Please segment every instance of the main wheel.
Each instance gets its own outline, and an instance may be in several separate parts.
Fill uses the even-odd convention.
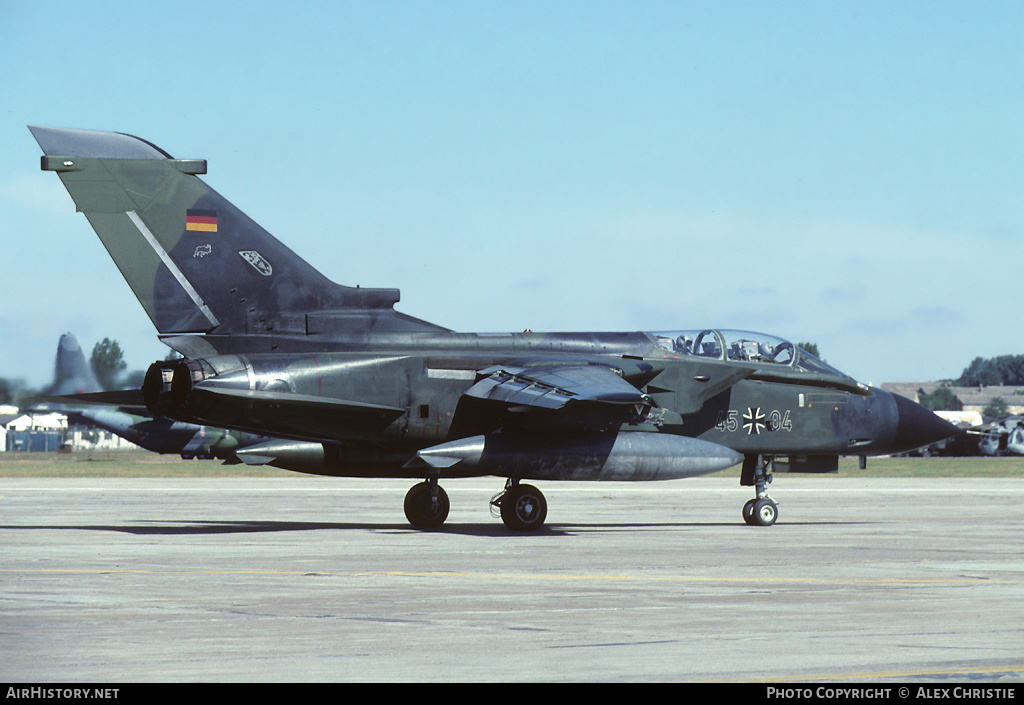
[[[438,485],[431,486],[429,482],[422,482],[412,487],[405,497],[404,508],[407,519],[415,528],[435,528],[441,526],[445,521],[448,515],[450,507],[449,499],[445,491]]]
[[[749,525],[754,525],[755,523],[753,513],[753,507],[757,499],[750,499],[745,504],[742,511],[742,515],[745,523]]]
[[[752,517],[752,524],[762,526],[770,526],[774,524],[778,516],[778,511],[777,506],[771,499],[765,498],[761,498],[755,501],[751,509]]]
[[[510,529],[518,531],[531,531],[539,529],[545,522],[547,510],[546,501],[543,494],[536,488],[530,485],[520,484],[509,488],[501,499],[500,508],[501,517],[506,526]]]

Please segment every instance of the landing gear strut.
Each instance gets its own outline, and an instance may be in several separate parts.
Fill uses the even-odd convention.
[[[414,527],[423,529],[436,528],[442,525],[448,516],[450,505],[448,496],[438,483],[437,478],[428,478],[427,480],[412,487],[405,497],[404,508],[407,519]]]
[[[754,486],[756,497],[745,504],[742,513],[745,524],[757,526],[772,526],[778,518],[778,509],[777,504],[767,496],[767,485],[771,483],[772,476],[768,468],[773,459],[772,456],[759,456],[747,455],[744,460],[741,476],[741,485],[748,486]]]
[[[499,509],[502,520],[509,529],[516,531],[535,531],[543,525],[547,515],[547,506],[545,497],[537,488],[527,484],[520,484],[518,480],[510,478],[506,484],[505,490],[492,498],[491,505]]]

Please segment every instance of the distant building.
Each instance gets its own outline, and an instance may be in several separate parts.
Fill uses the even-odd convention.
[[[63,432],[67,427],[67,420],[64,414],[56,412],[45,412],[43,413],[29,413],[21,414],[7,424],[8,431],[50,431]]]
[[[69,426],[66,415],[58,412],[32,413],[20,413],[16,407],[0,406],[0,452],[55,452],[63,446],[75,450],[110,449],[136,449],[138,446],[108,431],[74,424]]]
[[[4,450],[15,452],[50,452],[59,450],[64,438],[67,422],[66,417],[62,414],[51,412],[20,414],[6,423],[5,427]]]
[[[957,411],[982,413],[986,407],[1000,399],[1005,404],[1008,415],[1024,414],[1024,386],[1010,386],[1002,385],[963,387],[948,385],[956,399],[955,404]],[[923,383],[888,383],[881,385],[884,390],[899,394],[919,403],[923,394],[932,394],[944,384],[939,382],[925,382]]]
[[[7,425],[12,421],[21,415],[18,407],[11,405],[4,404],[0,406],[0,452],[6,451],[7,445],[6,440],[7,434]]]
[[[999,398],[1006,404],[1007,414],[1014,415],[1024,413],[1024,387],[1018,386],[984,386],[980,387],[953,387],[952,389],[963,405],[963,409],[982,411]]]
[[[124,450],[139,449],[139,446],[107,430],[85,426],[73,425],[66,435],[66,442],[74,450]]]

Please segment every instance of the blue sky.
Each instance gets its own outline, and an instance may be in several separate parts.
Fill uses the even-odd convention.
[[[61,2],[0,0],[0,59],[4,68],[0,106],[0,256],[5,304],[0,312],[0,375],[42,385],[50,378],[59,335],[74,331],[87,351],[104,336],[119,340],[131,368],[142,369],[167,351],[86,221],[54,175],[42,172],[28,124],[119,131],[143,137],[179,158],[207,158],[206,181],[336,282],[401,288],[400,311],[461,331],[657,330],[711,327],[749,329],[817,343],[828,362],[867,383],[956,378],[973,357],[1024,353],[1020,287],[1024,247],[1024,6],[1018,2],[498,2],[445,0],[441,2]]]

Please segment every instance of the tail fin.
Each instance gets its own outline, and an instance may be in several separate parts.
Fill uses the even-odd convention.
[[[55,380],[53,386],[47,393],[53,395],[67,395],[98,392],[102,389],[76,337],[71,333],[66,333],[61,336],[56,356],[55,371]]]
[[[324,340],[362,336],[374,331],[433,331],[445,329],[394,311],[399,290],[352,288],[331,282],[197,177],[207,172],[205,160],[176,160],[153,144],[125,134],[29,126],[43,150],[42,170],[57,172],[79,211],[84,213],[162,337],[185,336],[317,337]]]

